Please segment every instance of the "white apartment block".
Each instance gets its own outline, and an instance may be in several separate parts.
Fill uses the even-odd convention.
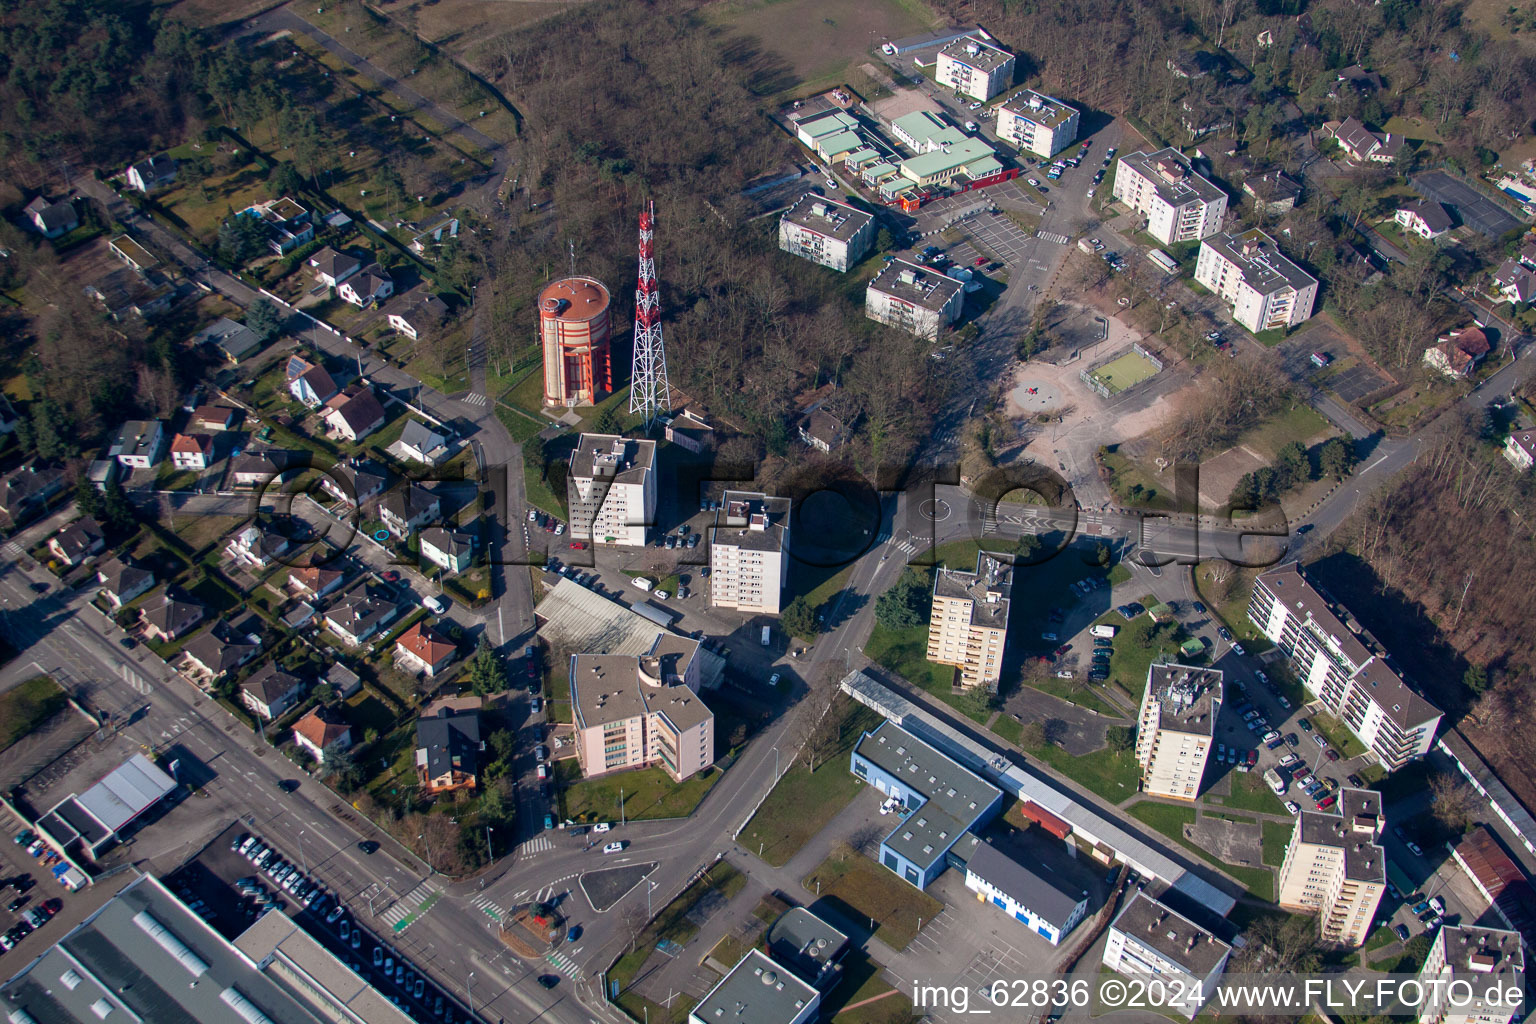
[[[698,641],[662,631],[644,655],[578,654],[570,656],[571,698],[575,731],[572,741],[584,777],[659,764],[674,781],[681,781],[714,764],[714,716],[698,694],[701,673]]]
[[[1080,120],[1079,110],[1058,99],[1026,88],[998,107],[997,132],[999,137],[1014,144],[1020,151],[1046,158],[1051,157],[1076,141]]]
[[[654,441],[627,438],[617,435],[583,434],[571,458],[567,486],[571,537],[597,544],[640,547],[645,546],[648,528],[655,518],[657,495]]]
[[[1429,752],[1442,712],[1417,693],[1386,663],[1387,656],[1370,636],[1341,609],[1336,610],[1325,596],[1307,581],[1296,562],[1268,570],[1256,579],[1247,615],[1289,659],[1292,669],[1310,693],[1353,732],[1389,772]]]
[[[1123,976],[1163,979],[1172,993],[1177,985],[1185,1000],[1176,1009],[1192,1020],[1211,995],[1230,957],[1231,947],[1204,929],[1142,892],[1136,892],[1111,924],[1102,959],[1103,966]]]
[[[860,261],[872,247],[875,235],[874,219],[872,215],[846,204],[807,193],[781,216],[779,228],[779,249],[841,272]]]
[[[1501,1001],[1485,1000],[1479,997],[1493,986],[1523,990],[1526,983],[1522,938],[1517,931],[1471,926],[1445,926],[1440,928],[1418,977],[1425,987],[1426,999],[1418,1019],[1423,1024],[1510,1024],[1521,1015]],[[1453,987],[1474,996],[1472,1000],[1450,998]]]
[[[960,685],[965,688],[983,687],[992,692],[997,688],[1006,640],[1011,592],[1011,567],[981,551],[975,572],[952,571],[941,567],[935,574],[933,597],[926,658],[932,662],[954,666],[960,670]]]
[[[1113,197],[1146,218],[1146,230],[1163,244],[1204,239],[1219,231],[1227,208],[1227,196],[1212,182],[1192,170],[1188,161],[1171,147],[1153,153],[1137,152],[1120,158],[1112,190]]]
[[[985,102],[1002,92],[1011,84],[1015,65],[1014,55],[996,46],[977,38],[967,36],[953,41],[939,49],[935,70],[935,79],[941,85],[949,87],[966,96]]]
[[[1318,913],[1321,937],[1326,941],[1360,947],[1372,931],[1378,905],[1385,890],[1385,854],[1378,842],[1384,823],[1378,792],[1345,788],[1338,792],[1339,814],[1305,811],[1298,814],[1279,875],[1277,903],[1288,910]]]
[[[1141,788],[1144,793],[1192,802],[1198,797],[1203,774],[1214,740],[1214,727],[1223,699],[1223,674],[1219,671],[1172,664],[1155,664],[1149,667],[1147,683],[1139,712],[1136,751],[1141,770]]]
[[[870,283],[866,295],[866,317],[926,339],[937,342],[941,329],[957,321],[963,309],[964,299],[962,282],[899,258],[888,262]]]
[[[783,588],[787,582],[790,500],[755,492],[725,491],[710,539],[710,569],[709,586],[711,606],[758,613],[780,614]]]
[[[1235,320],[1254,333],[1274,328],[1292,328],[1311,317],[1319,283],[1280,252],[1273,239],[1255,228],[1241,234],[1219,233],[1203,241],[1197,262],[1195,280],[1215,293],[1229,305]]]

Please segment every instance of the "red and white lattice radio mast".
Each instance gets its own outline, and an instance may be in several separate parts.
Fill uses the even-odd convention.
[[[630,403],[629,412],[641,414],[648,432],[658,414],[670,410],[670,390],[666,368],[663,337],[659,314],[659,295],[654,263],[653,246],[654,203],[650,202],[641,212],[639,218],[639,258]]]

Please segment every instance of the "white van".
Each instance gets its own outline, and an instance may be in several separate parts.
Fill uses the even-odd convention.
[[[646,577],[634,577],[632,581],[637,588],[643,592],[649,592],[654,585],[653,581]]]
[[[761,636],[761,645],[765,647],[770,645],[771,628],[765,625],[762,629]]]
[[[1090,627],[1090,633],[1093,637],[1104,638],[1112,638],[1118,633],[1118,627],[1111,624],[1096,624]]]

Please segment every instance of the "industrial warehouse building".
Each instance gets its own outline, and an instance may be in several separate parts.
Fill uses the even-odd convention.
[[[1163,244],[1200,240],[1219,232],[1227,207],[1227,195],[1213,183],[1194,171],[1187,160],[1173,148],[1167,148],[1152,153],[1138,152],[1120,158],[1112,188],[1113,197],[1146,218],[1146,230]]]
[[[1319,282],[1282,254],[1271,237],[1258,229],[1237,233],[1219,233],[1202,241],[1194,279],[1215,293],[1228,304],[1235,320],[1254,333],[1274,328],[1292,328],[1311,318]]]
[[[176,782],[142,754],[136,754],[82,794],[68,796],[43,815],[37,824],[66,850],[76,843],[92,858],[117,841],[129,824],[176,789]]]
[[[939,50],[936,58],[935,79],[939,84],[952,88],[963,95],[985,102],[1004,91],[1012,81],[1016,61],[1013,54],[973,36],[969,36],[951,41]]]
[[[997,130],[999,137],[1013,143],[1020,151],[1046,158],[1051,157],[1076,141],[1081,117],[1077,109],[1056,98],[1025,88],[998,107]]]
[[[875,233],[874,216],[844,203],[807,193],[781,216],[779,228],[779,249],[838,271],[845,271],[864,257],[873,245]]]
[[[1089,907],[1088,894],[1082,891],[1070,892],[1036,871],[985,842],[979,842],[970,849],[965,865],[965,886],[978,894],[977,899],[991,904],[1025,925],[1055,946],[1083,920]]]
[[[964,297],[962,282],[901,259],[893,259],[871,280],[866,293],[866,317],[936,343],[942,329],[954,323],[963,311]]]

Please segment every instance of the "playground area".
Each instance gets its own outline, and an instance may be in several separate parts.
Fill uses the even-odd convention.
[[[1116,395],[1150,379],[1162,370],[1161,365],[1136,346],[1130,350],[1093,369],[1084,372],[1083,380],[1105,397]]]
[[[1008,408],[1010,415],[1040,415],[1055,412],[1061,406],[1061,395],[1054,383],[1038,379],[1029,379],[1018,382],[1008,397]]]

